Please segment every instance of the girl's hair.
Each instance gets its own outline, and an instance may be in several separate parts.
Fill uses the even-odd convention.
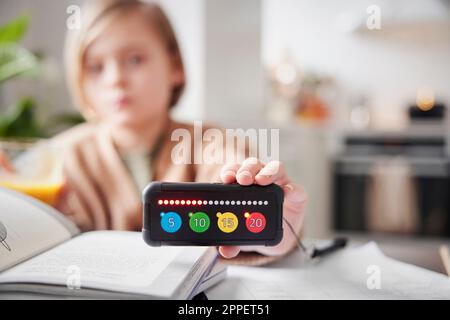
[[[82,22],[80,30],[70,30],[67,35],[65,51],[65,61],[67,76],[67,81],[72,95],[76,104],[87,119],[95,117],[93,109],[86,100],[82,87],[83,75],[83,62],[85,54],[87,48],[109,24],[115,18],[121,15],[135,11],[145,16],[162,41],[172,59],[172,63],[184,73],[184,68],[181,53],[175,33],[168,18],[159,5],[154,3],[144,2],[137,0],[89,0],[83,8],[81,12]],[[169,103],[169,107],[173,107],[178,101],[182,93],[185,86],[184,80],[178,85],[174,86]]]

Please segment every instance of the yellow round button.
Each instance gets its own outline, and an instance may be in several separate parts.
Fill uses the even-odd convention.
[[[238,219],[236,215],[231,212],[227,212],[223,213],[218,212],[217,215],[218,219],[217,223],[219,228],[222,232],[229,233],[233,232],[238,226]]]

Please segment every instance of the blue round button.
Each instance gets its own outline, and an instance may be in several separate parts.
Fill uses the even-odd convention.
[[[165,213],[163,211],[161,214],[161,225],[162,229],[166,232],[171,233],[177,232],[180,228],[182,224],[182,222],[181,218],[179,214],[175,212],[169,212]]]

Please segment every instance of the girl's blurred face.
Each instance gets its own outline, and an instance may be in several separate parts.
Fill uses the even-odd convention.
[[[183,79],[182,71],[175,67],[171,57],[160,38],[141,14],[134,12],[117,18],[90,44],[85,53],[83,64],[83,90],[87,101],[101,121],[105,121],[114,126],[136,127],[147,124],[151,121],[159,118],[167,112],[173,86],[180,83]]]

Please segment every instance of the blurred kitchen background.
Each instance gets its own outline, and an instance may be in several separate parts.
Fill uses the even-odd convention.
[[[307,189],[310,199],[307,214],[305,232],[307,236],[321,237],[335,231],[379,232],[409,236],[450,237],[450,168],[448,108],[450,104],[450,0],[383,1],[347,0],[343,1],[319,0],[159,0],[174,24],[183,52],[188,78],[187,90],[173,115],[179,120],[188,121],[201,119],[229,128],[280,128],[280,159],[285,162],[290,176]],[[67,19],[72,12],[69,8],[84,2],[73,0],[1,0],[0,5],[0,26],[15,20],[14,46],[0,37],[0,137],[37,136],[48,137],[82,120],[72,104],[64,83],[62,56]]]

